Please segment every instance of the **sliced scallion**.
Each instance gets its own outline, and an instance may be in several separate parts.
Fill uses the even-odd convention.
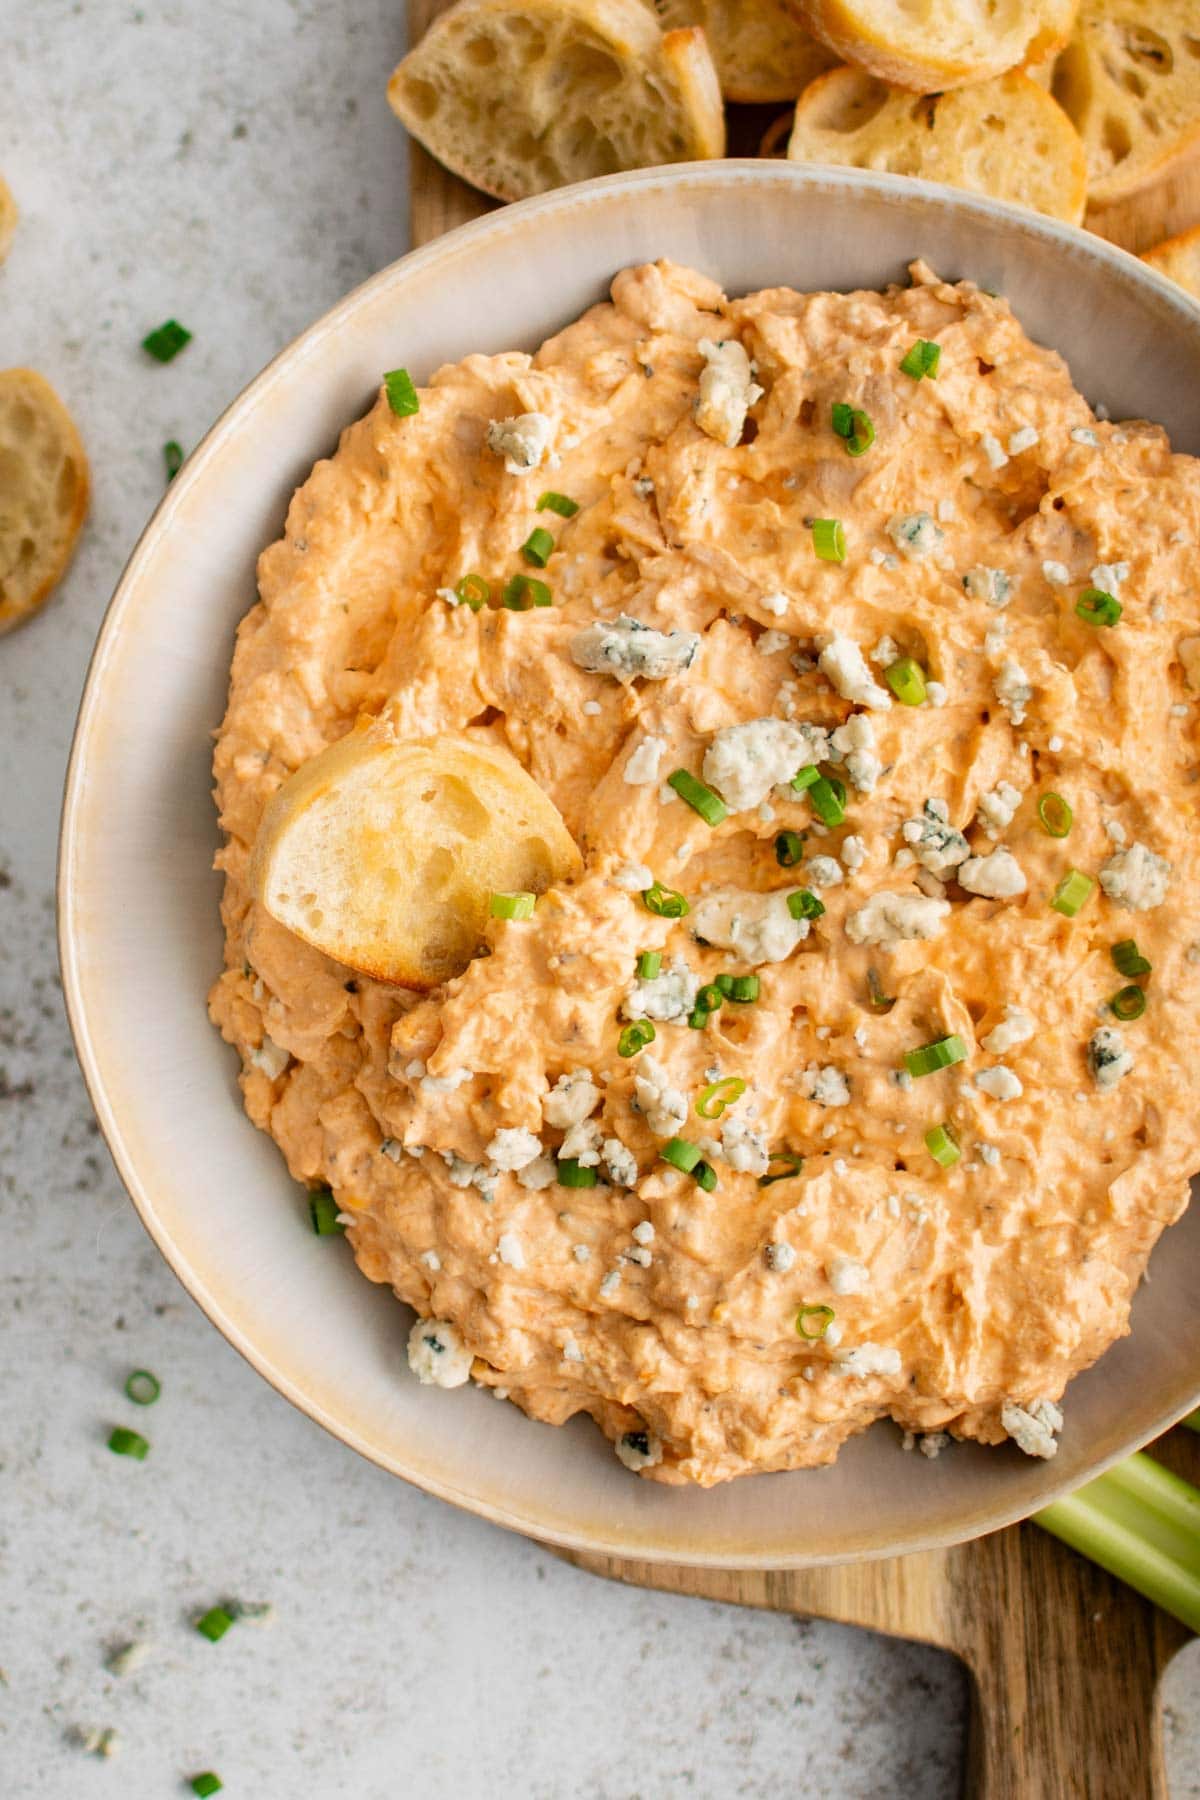
[[[1091,895],[1096,884],[1092,878],[1075,868],[1071,868],[1058,883],[1051,898],[1050,906],[1064,917],[1070,918],[1075,917]]]
[[[841,520],[820,518],[813,520],[811,526],[813,549],[819,559],[840,564],[845,561],[847,551],[845,531]]]
[[[1073,810],[1067,801],[1060,795],[1054,792],[1048,792],[1039,798],[1037,805],[1037,816],[1044,830],[1053,838],[1062,839],[1068,836],[1073,824]]]
[[[214,1643],[220,1640],[235,1622],[232,1615],[225,1607],[217,1605],[195,1620],[195,1628],[199,1634]]]
[[[663,960],[661,951],[644,951],[637,957],[636,972],[639,979],[644,980],[653,980],[660,974]]]
[[[502,605],[509,610],[524,611],[536,607],[550,607],[552,603],[551,590],[545,583],[525,574],[516,574],[505,586],[502,593]]]
[[[875,441],[875,430],[870,417],[863,411],[844,403],[833,403],[831,417],[832,429],[843,441],[847,453],[857,457],[865,453]]]
[[[937,377],[940,361],[941,347],[935,342],[918,338],[900,361],[899,368],[905,374],[918,381],[927,376],[933,380]]]
[[[667,784],[713,828],[728,816],[728,808],[720,796],[687,770],[681,768],[674,771],[667,779]]]
[[[1113,596],[1100,589],[1087,588],[1080,595],[1075,604],[1075,613],[1084,623],[1097,628],[1115,626],[1121,618],[1123,609],[1121,603]]]
[[[867,973],[868,988],[871,1006],[881,1012],[890,1011],[896,1003],[896,998],[886,994],[877,971],[874,967],[869,967]]]
[[[775,839],[774,846],[777,864],[782,867],[793,867],[802,860],[804,852],[804,839],[802,835],[789,829],[778,833]]]
[[[662,1147],[660,1151],[661,1158],[683,1173],[690,1173],[702,1159],[703,1153],[701,1147],[690,1141],[679,1137],[672,1137]]]
[[[889,666],[885,672],[885,679],[889,687],[901,704],[912,707],[923,705],[927,698],[927,688],[925,672],[912,657],[904,657]]]
[[[795,1328],[798,1334],[807,1341],[817,1341],[822,1339],[836,1315],[834,1309],[827,1304],[804,1305],[798,1311],[795,1322]]]
[[[736,1003],[753,1003],[759,999],[761,986],[760,979],[756,974],[732,976],[727,998]]]
[[[204,1771],[191,1778],[190,1785],[192,1793],[204,1800],[222,1791],[223,1784],[218,1776],[212,1771]]]
[[[419,412],[420,404],[416,389],[409,372],[404,367],[385,373],[383,380],[389,407],[394,414],[401,417],[414,415]]]
[[[454,590],[459,602],[466,605],[473,611],[478,611],[491,600],[491,587],[485,578],[476,573],[469,573],[461,578],[456,585]]]
[[[809,785],[808,796],[813,810],[827,827],[835,827],[845,820],[845,789],[842,784],[824,776],[819,776]]]
[[[801,767],[791,779],[790,785],[797,792],[803,792],[810,788],[820,779],[819,770],[815,765],[810,764]]]
[[[702,985],[696,996],[696,1004],[697,1008],[707,1012],[718,1010],[727,996],[717,982]]]
[[[598,1179],[595,1167],[584,1166],[576,1159],[558,1159],[556,1166],[556,1177],[558,1184],[566,1188],[582,1189],[596,1186]]]
[[[563,494],[552,491],[545,491],[536,502],[536,511],[550,510],[567,520],[572,517],[580,510],[579,504]]]
[[[826,910],[823,902],[808,889],[796,889],[787,895],[787,906],[790,916],[797,920],[811,920],[821,917]]]
[[[746,1091],[746,1082],[740,1077],[725,1077],[706,1086],[697,1099],[695,1109],[697,1114],[704,1119],[715,1119],[721,1117],[727,1108],[741,1097]]]
[[[193,334],[173,319],[168,319],[163,325],[148,334],[142,341],[142,348],[153,358],[163,364],[170,363],[191,340]]]
[[[113,1453],[139,1460],[145,1460],[150,1447],[148,1442],[140,1433],[124,1427],[114,1427],[108,1439],[108,1447]]]
[[[1137,978],[1149,974],[1152,969],[1151,963],[1141,954],[1135,941],[1130,939],[1120,941],[1112,946],[1110,953],[1114,964],[1120,973],[1129,978]]]
[[[128,1399],[135,1404],[142,1406],[152,1405],[161,1395],[161,1384],[156,1376],[149,1371],[139,1369],[131,1372],[124,1383],[124,1391]]]
[[[929,1128],[923,1136],[927,1148],[937,1163],[944,1168],[950,1168],[960,1160],[961,1150],[951,1126],[947,1123],[942,1123]]]
[[[184,460],[184,453],[181,445],[175,440],[168,440],[163,447],[163,454],[167,483],[173,480],[181,468]]]
[[[908,1073],[915,1078],[923,1077],[964,1060],[968,1049],[959,1034],[950,1034],[944,1038],[905,1052],[903,1059]]]
[[[697,1004],[688,1015],[687,1023],[690,1029],[697,1030],[705,1030],[711,1017],[711,1010]]]
[[[803,1168],[803,1158],[793,1153],[784,1151],[772,1153],[767,1172],[759,1178],[758,1186],[767,1187],[779,1181],[790,1179],[800,1174]]]
[[[732,997],[733,985],[735,977],[727,972],[721,972],[714,979],[714,984],[721,994],[726,998]]]
[[[309,1216],[314,1233],[319,1236],[336,1235],[345,1230],[338,1220],[339,1204],[328,1189],[314,1189],[309,1192],[308,1197]]]
[[[656,880],[649,888],[642,890],[642,900],[648,911],[657,916],[669,918],[679,918],[687,915],[690,909],[688,902],[682,893],[667,888]]]
[[[693,1180],[706,1192],[713,1192],[718,1187],[718,1179],[715,1171],[707,1161],[703,1160],[696,1164],[692,1171]]]
[[[656,1038],[656,1028],[650,1019],[641,1019],[624,1027],[620,1033],[618,1041],[618,1054],[623,1058],[632,1058]]]
[[[545,568],[551,555],[556,547],[553,535],[546,528],[536,527],[521,546],[521,554],[527,563],[538,568]]]
[[[1146,995],[1141,985],[1134,983],[1121,988],[1113,997],[1109,1003],[1113,1015],[1122,1022],[1130,1022],[1139,1018],[1144,1014],[1146,1006]]]
[[[536,896],[531,892],[522,890],[510,892],[493,892],[490,898],[490,912],[492,917],[503,920],[522,921],[533,917],[536,905]]]

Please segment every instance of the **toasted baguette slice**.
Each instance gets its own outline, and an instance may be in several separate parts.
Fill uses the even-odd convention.
[[[404,124],[436,158],[473,185],[508,201],[582,179],[636,167],[722,156],[726,143],[719,84],[701,29],[661,32],[642,0],[461,0],[438,19],[391,75],[388,100]]]
[[[1101,204],[1133,194],[1161,176],[1200,140],[1200,6],[1196,0],[1087,0],[1072,37],[1055,64],[1052,91],[1083,137],[1088,163],[1090,201]]]
[[[378,726],[366,724],[303,764],[279,789],[262,818],[250,866],[250,890],[276,921],[336,961],[381,981],[425,991],[461,972],[483,943],[492,892],[531,891],[535,894],[580,870],[580,855],[554,805],[509,753],[488,745],[454,737],[398,743]]]
[[[817,76],[840,60],[802,27],[786,0],[643,0],[652,8],[664,29],[693,26],[703,27],[723,96],[734,102],[763,103],[794,99]]]
[[[1030,206],[1059,219],[1078,223],[1086,204],[1086,171],[1082,143],[1065,114],[1042,88],[1017,70],[967,90],[921,97],[887,87],[858,69],[841,68],[817,79],[798,100],[787,154],[791,161],[840,164],[921,177]]]
[[[0,263],[4,260],[11,245],[18,218],[18,208],[10,190],[4,180],[0,176]]]
[[[1164,241],[1143,254],[1142,260],[1169,277],[1200,300],[1200,225],[1188,231]]]
[[[929,93],[983,81],[1027,62],[1037,62],[1068,39],[1080,0],[991,0],[990,4],[963,5],[960,0],[853,0],[791,0],[802,23],[839,56],[894,86]]]
[[[32,615],[58,583],[70,561],[88,506],[89,470],[83,446],[71,416],[47,381],[31,369],[0,370],[0,635]]]

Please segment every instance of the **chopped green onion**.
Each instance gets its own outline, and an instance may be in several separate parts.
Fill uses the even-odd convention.
[[[870,417],[864,412],[845,403],[834,403],[832,407],[832,429],[843,440],[847,453],[856,457],[865,453],[875,441],[875,430]]]
[[[687,1021],[689,1028],[696,1030],[705,1030],[711,1018],[711,1010],[698,1005],[688,1014]]]
[[[171,482],[181,469],[184,459],[184,452],[177,440],[170,440],[163,445],[163,455],[167,481]]]
[[[161,1384],[156,1376],[148,1371],[139,1369],[131,1372],[124,1383],[124,1391],[128,1399],[135,1404],[143,1406],[151,1405],[159,1398],[161,1391]]]
[[[698,1115],[705,1119],[715,1119],[721,1117],[729,1105],[737,1101],[746,1091],[746,1082],[738,1077],[727,1077],[705,1086],[697,1100],[695,1109]]]
[[[1114,627],[1121,617],[1123,609],[1121,603],[1114,597],[1100,589],[1086,588],[1075,603],[1075,613],[1085,623],[1094,627]]]
[[[701,1147],[688,1140],[678,1137],[672,1137],[661,1148],[660,1155],[662,1159],[684,1173],[691,1173],[702,1158],[703,1153]]]
[[[521,554],[532,567],[545,568],[550,556],[556,547],[553,535],[544,528],[538,527],[533,530],[521,547]]]
[[[902,372],[918,381],[927,376],[932,379],[936,379],[940,362],[941,347],[935,342],[918,338],[900,361],[899,367]]]
[[[728,816],[728,808],[719,795],[686,770],[677,768],[667,779],[667,784],[713,828]]]
[[[650,980],[657,978],[661,970],[663,957],[661,951],[644,951],[637,957],[636,972],[639,979]]]
[[[944,1168],[950,1168],[960,1160],[961,1151],[953,1131],[948,1122],[931,1127],[924,1135],[925,1144],[935,1161]]]
[[[1072,867],[1057,885],[1050,902],[1051,907],[1065,917],[1072,918],[1077,914],[1089,898],[1095,887],[1094,879]]]
[[[234,1623],[233,1615],[224,1606],[215,1606],[195,1621],[195,1629],[208,1640],[215,1643],[221,1639]]]
[[[890,1011],[896,1003],[896,998],[885,993],[878,973],[874,967],[870,967],[867,972],[868,986],[871,1006],[880,1011]]]
[[[192,1777],[190,1783],[192,1793],[203,1800],[222,1791],[223,1785],[218,1776],[209,1770]]]
[[[804,852],[804,839],[802,835],[790,830],[785,830],[777,834],[774,845],[777,864],[782,867],[793,867],[802,860]]]
[[[696,1005],[698,1009],[711,1012],[719,1009],[727,995],[717,982],[703,985],[698,991],[696,997]]]
[[[650,887],[642,891],[642,900],[648,911],[660,917],[679,918],[687,915],[690,909],[687,900],[680,892],[666,888],[656,880]]]
[[[1135,941],[1129,939],[1120,941],[1112,946],[1110,953],[1114,964],[1120,973],[1131,979],[1149,974],[1153,966],[1140,952]]]
[[[623,1059],[632,1057],[656,1038],[656,1030],[653,1022],[648,1019],[642,1019],[623,1027],[618,1040],[618,1053]]]
[[[809,799],[813,810],[826,826],[834,827],[842,823],[845,817],[845,790],[843,785],[823,776],[819,776],[809,787]]]
[[[791,779],[790,784],[795,791],[802,792],[810,788],[820,779],[819,770],[814,764],[802,766]]]
[[[131,1457],[136,1460],[145,1460],[150,1447],[148,1441],[139,1433],[124,1427],[114,1427],[108,1439],[108,1448],[115,1454]]]
[[[556,1177],[558,1184],[566,1188],[582,1189],[596,1186],[598,1178],[594,1167],[582,1166],[576,1158],[558,1159],[556,1166]]]
[[[964,1060],[968,1049],[958,1034],[951,1034],[946,1037],[904,1053],[904,1064],[909,1074],[915,1078],[923,1077]]]
[[[803,1170],[803,1158],[791,1152],[776,1152],[771,1156],[767,1172],[759,1178],[758,1186],[766,1187],[782,1180],[790,1179],[798,1175]]]
[[[1200,1632],[1200,1490],[1140,1451],[1128,1457],[1071,1494],[1051,1503],[1032,1516],[1039,1525],[1196,1630]]]
[[[813,547],[818,559],[838,563],[844,562],[846,555],[846,540],[844,528],[840,519],[813,519],[811,527]]]
[[[1073,822],[1073,810],[1067,801],[1060,795],[1054,792],[1048,792],[1040,797],[1037,804],[1037,816],[1044,830],[1053,838],[1062,839],[1069,835]]]
[[[579,504],[568,497],[554,491],[547,491],[541,495],[536,503],[536,511],[550,510],[567,520],[572,517],[580,510]]]
[[[410,416],[419,412],[420,405],[418,395],[411,377],[406,369],[401,368],[385,373],[384,382],[388,403],[391,410],[397,416]]]
[[[536,607],[550,607],[552,603],[551,589],[544,583],[526,574],[516,574],[505,586],[502,593],[503,606],[509,610],[524,611]]]
[[[310,1190],[308,1197],[309,1214],[314,1233],[319,1236],[334,1235],[341,1233],[345,1228],[338,1222],[339,1207],[332,1193],[325,1189]]]
[[[1146,997],[1143,988],[1136,984],[1129,984],[1118,991],[1109,1003],[1114,1016],[1122,1022],[1130,1022],[1142,1016],[1146,1007]]]
[[[503,920],[521,921],[529,919],[534,915],[536,904],[536,896],[530,891],[516,891],[512,892],[493,892],[490,899],[490,911],[492,917]]]
[[[904,657],[889,666],[885,672],[885,681],[901,704],[914,707],[922,705],[928,699],[925,672],[912,657]]]
[[[822,1339],[836,1315],[834,1309],[826,1304],[801,1306],[796,1318],[795,1327],[798,1334],[807,1341],[816,1341]]]
[[[477,573],[470,573],[461,578],[455,587],[455,593],[459,602],[466,605],[473,611],[478,611],[491,600],[491,588],[487,580]]]
[[[732,976],[727,998],[738,1003],[752,1003],[760,998],[760,979],[756,974]]]
[[[808,889],[796,889],[787,895],[787,906],[790,916],[797,920],[813,920],[823,915],[826,909],[823,902]]]
[[[163,365],[171,362],[191,340],[193,334],[173,319],[168,319],[162,326],[151,332],[142,340],[142,348]]]
[[[725,998],[731,998],[735,977],[731,974],[723,972],[715,976],[713,984]]]
[[[692,1171],[693,1179],[706,1192],[713,1192],[718,1187],[718,1179],[716,1173],[708,1162],[703,1160],[697,1163]]]

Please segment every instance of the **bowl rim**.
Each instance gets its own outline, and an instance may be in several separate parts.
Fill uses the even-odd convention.
[[[1200,328],[1200,305],[1162,273],[1110,241],[1017,205],[918,179],[841,167],[799,165],[771,159],[728,158],[627,171],[571,185],[491,210],[407,252],[352,289],[282,348],[220,412],[158,503],[133,545],[102,618],[87,667],[64,778],[55,888],[58,948],[66,1012],[84,1084],[118,1174],[146,1231],[184,1289],[242,1358],[280,1394],[332,1436],[393,1476],[492,1523],[564,1550],[594,1555],[635,1556],[641,1563],[719,1568],[802,1568],[879,1559],[943,1548],[1012,1525],[1103,1472],[1177,1423],[1200,1404],[1200,1373],[1182,1399],[1166,1402],[1122,1443],[1072,1474],[1048,1482],[1031,1507],[1018,1499],[966,1510],[959,1522],[910,1531],[902,1538],[866,1544],[848,1555],[798,1549],[786,1556],[626,1540],[591,1529],[534,1521],[494,1498],[390,1457],[351,1427],[339,1422],[229,1316],[219,1299],[189,1264],[157,1217],[107,1085],[89,1017],[78,953],[78,896],[72,882],[90,739],[101,709],[105,671],[138,579],[190,489],[287,370],[340,328],[368,298],[417,271],[471,254],[478,242],[508,232],[512,220],[553,215],[600,197],[668,186],[680,189],[756,185],[843,189],[849,194],[907,195],[917,209],[924,203],[971,217],[1017,224],[1025,233],[1078,253],[1081,239],[1094,259],[1156,294],[1190,323]]]

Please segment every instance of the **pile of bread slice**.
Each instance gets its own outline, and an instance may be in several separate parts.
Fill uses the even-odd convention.
[[[918,176],[1012,200],[1070,222],[1081,222],[1086,209],[1137,194],[1200,146],[1200,0],[919,0],[459,0],[439,17],[390,77],[389,101],[408,129],[443,164],[484,192],[508,200],[622,169],[726,154],[726,102],[789,103],[793,109],[767,131],[762,150],[804,163],[838,164]]]

